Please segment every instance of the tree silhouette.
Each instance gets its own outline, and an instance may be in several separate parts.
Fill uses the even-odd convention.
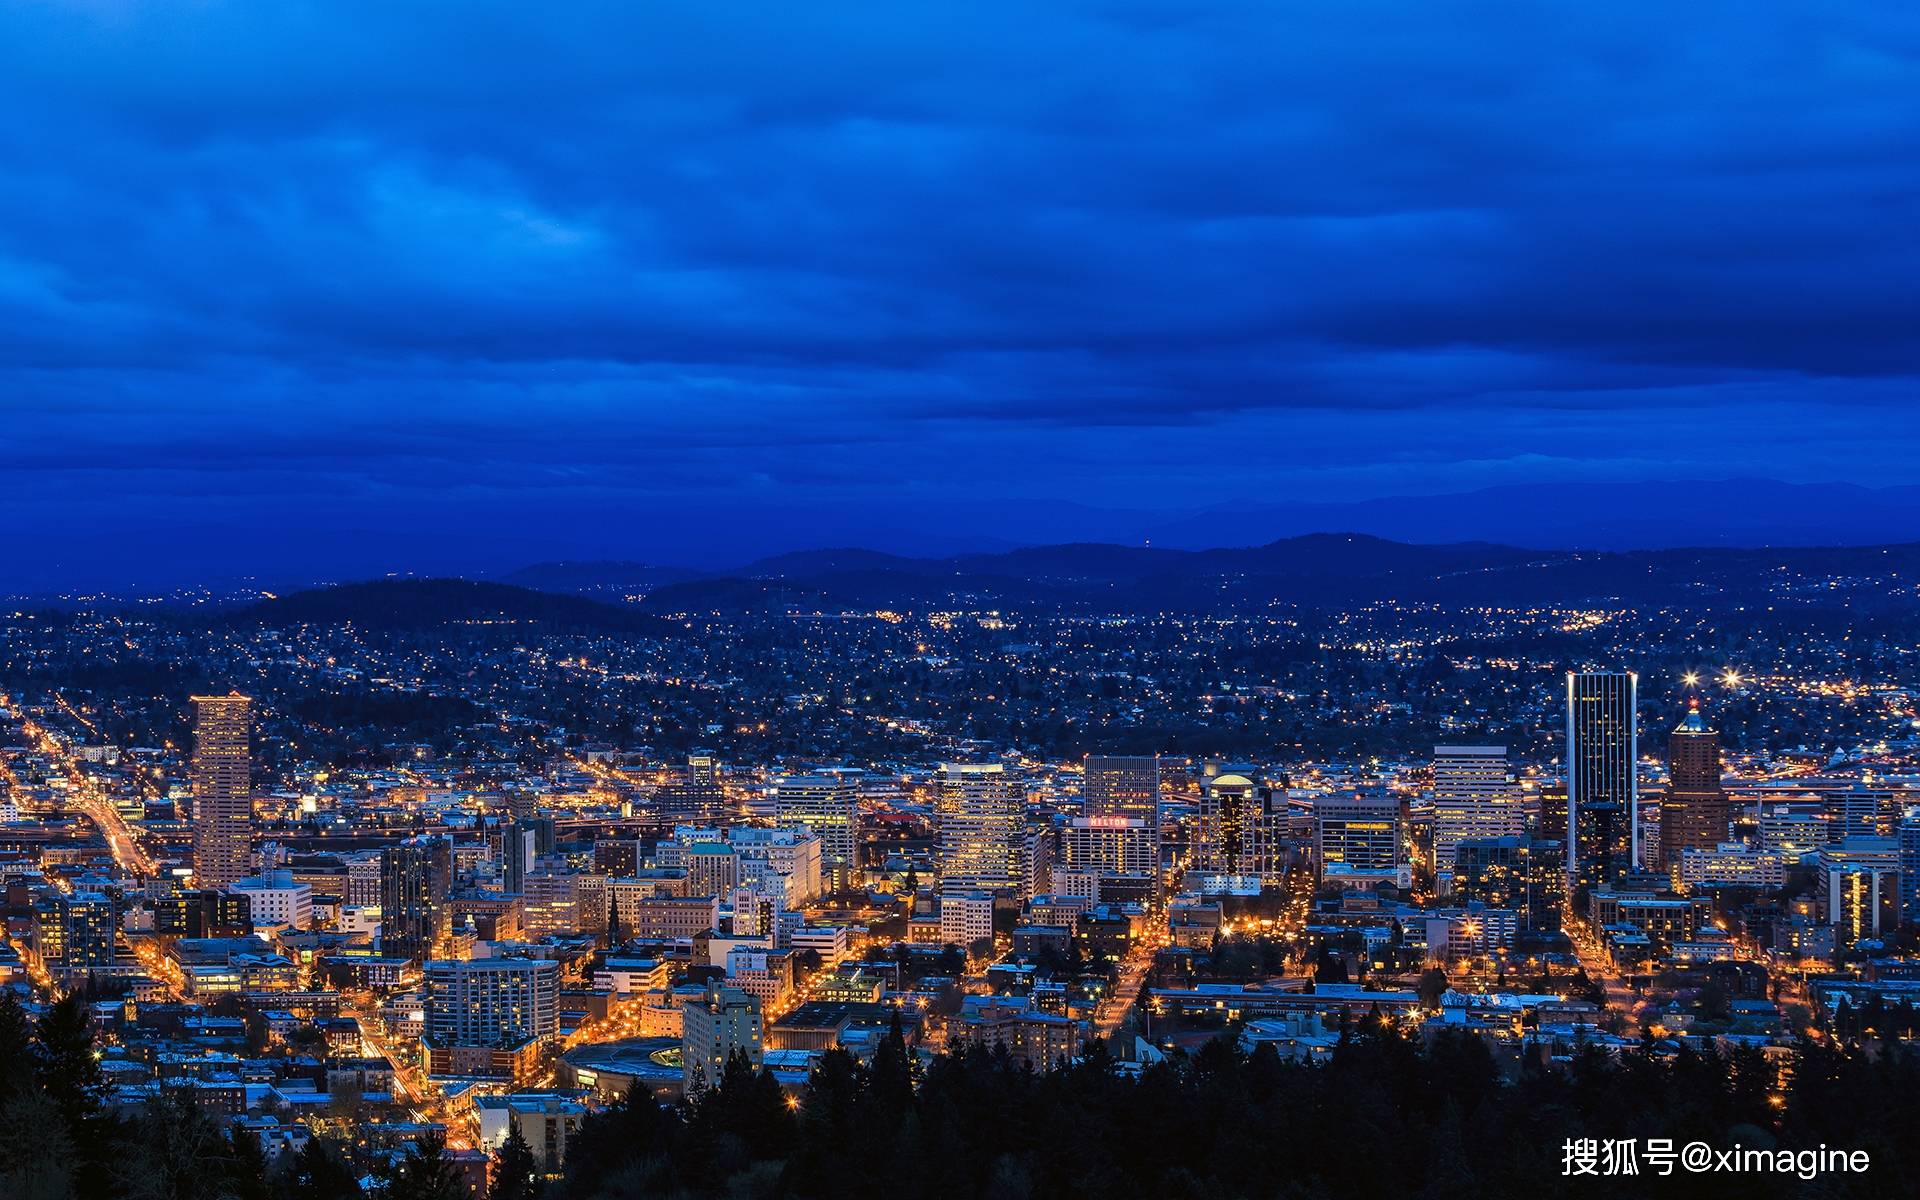
[[[488,1200],[536,1200],[541,1191],[540,1168],[533,1151],[523,1135],[518,1122],[510,1118],[508,1135],[494,1154],[491,1166]]]

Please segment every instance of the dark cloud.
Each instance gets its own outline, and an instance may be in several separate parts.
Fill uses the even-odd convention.
[[[1754,473],[1801,480],[1915,481],[1920,259],[1920,16],[1886,5],[1027,3],[784,5],[144,5],[102,1],[0,10],[0,500],[28,516],[16,553],[79,545],[129,507],[159,527],[271,514],[283,530],[399,514],[386,550],[399,560],[421,520],[470,526],[470,553],[523,495],[539,529],[646,553],[625,510],[748,504],[826,514],[791,531],[798,541],[859,533],[830,522],[905,492],[943,503],[974,495],[1168,511],[1282,493],[1358,497],[1582,477],[1624,480]]]

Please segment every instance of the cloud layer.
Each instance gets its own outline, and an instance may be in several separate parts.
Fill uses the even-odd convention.
[[[904,520],[984,497],[1165,510],[1240,499],[1351,498],[1521,482],[1761,475],[1797,480],[1918,482],[1920,17],[1888,5],[1256,3],[144,5],[97,0],[0,9],[0,501],[21,517],[0,547],[59,572],[103,554],[136,575],[168,540],[191,569],[209,529],[237,537],[236,569],[262,562],[260,544],[333,534],[396,566],[431,533],[451,556],[536,549],[648,554],[647,524],[720,509],[782,513],[795,543],[860,535],[843,520],[885,502]],[[941,531],[1019,540],[1028,529]]]

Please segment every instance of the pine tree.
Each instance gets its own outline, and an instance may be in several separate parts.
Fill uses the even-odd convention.
[[[607,1180],[648,1160],[669,1158],[682,1123],[670,1112],[662,1108],[646,1088],[635,1086],[604,1111],[589,1114],[568,1144],[566,1171],[569,1195],[583,1197],[594,1196]]]
[[[109,1171],[111,1124],[101,1111],[107,1086],[99,1065],[89,1014],[77,995],[69,992],[53,1004],[36,1024],[32,1072],[39,1091],[52,1103],[71,1152],[74,1186],[83,1195],[107,1194],[111,1187]]]
[[[0,1106],[33,1087],[33,1071],[32,1023],[11,990],[0,990]]]
[[[259,1137],[243,1126],[236,1126],[229,1133],[230,1150],[228,1155],[226,1196],[232,1200],[274,1200],[275,1190],[269,1177],[270,1171]]]
[[[76,995],[69,993],[53,1004],[37,1023],[35,1034],[37,1045],[32,1065],[37,1083],[54,1101],[78,1142],[80,1128],[98,1117],[106,1086],[95,1052],[95,1042],[87,1012]]]
[[[508,1136],[494,1154],[488,1200],[536,1200],[542,1190],[538,1164],[531,1148],[522,1133],[517,1121],[511,1121]]]
[[[888,1031],[876,1051],[870,1075],[870,1090],[876,1114],[890,1125],[898,1120],[911,1106],[913,1098],[912,1061],[906,1045],[900,1017],[897,1008],[892,1014]]]
[[[295,1158],[289,1174],[288,1193],[290,1200],[358,1200],[360,1190],[354,1172],[324,1138],[311,1136]]]
[[[453,1162],[445,1156],[443,1138],[436,1133],[422,1136],[407,1154],[387,1184],[385,1200],[470,1200],[470,1193]]]

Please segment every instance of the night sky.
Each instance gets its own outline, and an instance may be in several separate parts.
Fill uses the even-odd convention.
[[[145,4],[13,3],[0,12],[0,580],[102,582],[282,571],[497,570],[558,556],[719,562],[787,547],[861,543],[897,550],[1136,535],[1208,508],[1351,501],[1525,485],[1543,509],[1592,505],[1597,486],[1740,478],[1878,486],[1920,483],[1920,9],[1883,3],[1141,3]]]

